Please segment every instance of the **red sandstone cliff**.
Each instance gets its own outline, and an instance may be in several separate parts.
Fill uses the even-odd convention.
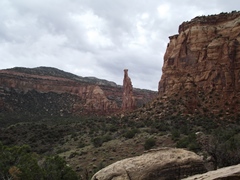
[[[164,58],[164,64],[162,70],[163,74],[159,83],[159,93],[161,97],[169,97],[177,99],[181,99],[184,103],[185,108],[188,113],[196,112],[203,112],[203,109],[216,113],[222,112],[232,114],[238,113],[240,109],[240,26],[240,12],[234,12],[230,13],[223,13],[216,15],[197,17],[188,22],[182,23],[179,27],[179,34],[169,37],[170,41],[167,48]]]
[[[13,112],[17,111],[44,114],[44,113],[54,115],[77,114],[83,114],[87,115],[100,114],[104,115],[121,111],[122,101],[122,88],[114,83],[103,80],[99,80],[95,78],[83,78],[54,68],[40,67],[31,69],[27,68],[16,68],[5,70],[0,70],[0,112]],[[135,106],[137,107],[145,103],[150,99],[156,96],[156,92],[143,90],[135,90],[134,93],[137,96],[140,103]]]
[[[131,80],[129,76],[128,75],[128,69],[125,69],[124,71],[123,88],[123,97],[122,108],[125,112],[125,110],[130,110],[134,109],[136,105],[135,104],[135,100],[133,96],[133,88]]]

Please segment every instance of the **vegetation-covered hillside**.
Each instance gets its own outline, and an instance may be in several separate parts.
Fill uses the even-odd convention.
[[[38,157],[50,156],[54,157],[57,155],[63,158],[78,175],[80,179],[89,179],[95,172],[104,167],[119,160],[141,154],[148,149],[162,147],[179,147],[188,149],[196,152],[204,157],[208,168],[213,168],[227,166],[234,164],[240,163],[239,153],[240,147],[240,121],[236,120],[230,122],[221,120],[216,116],[211,117],[199,115],[200,116],[183,115],[179,114],[166,116],[160,119],[156,118],[156,113],[152,114],[154,108],[149,105],[142,109],[136,111],[121,117],[47,117],[35,116],[37,117],[17,116],[23,121],[14,123],[14,116],[1,116],[1,121],[9,119],[12,123],[7,125],[0,130],[0,140],[4,146],[12,147],[17,146],[28,145],[33,153]],[[140,115],[144,112],[149,114],[148,118]],[[41,158],[36,160],[41,163]]]

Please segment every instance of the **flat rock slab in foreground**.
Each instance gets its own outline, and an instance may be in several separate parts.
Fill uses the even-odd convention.
[[[164,148],[162,149],[152,150],[140,156],[135,157],[122,160],[108,166],[96,173],[92,178],[92,180],[156,180],[175,179],[179,179],[187,177],[192,175],[201,173],[206,172],[202,160],[199,156],[192,152],[183,149],[169,148]]]
[[[213,171],[208,172],[203,174],[197,175],[184,179],[185,180],[239,180],[240,178],[240,164],[238,165],[232,166],[223,168]]]

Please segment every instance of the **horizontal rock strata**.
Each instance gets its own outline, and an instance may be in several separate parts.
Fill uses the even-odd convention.
[[[100,80],[96,78],[84,78],[53,68],[42,67],[33,69],[25,68],[17,68],[5,70],[0,70],[0,112],[26,112],[43,114],[60,115],[72,114],[103,115],[110,114],[122,111],[122,100],[123,88],[115,84],[115,83],[104,80]],[[153,91],[134,89],[133,92],[137,99],[135,107],[139,107],[156,97],[157,93]]]
[[[159,94],[163,96],[172,97],[179,95],[180,96],[186,96],[186,108],[192,112],[196,111],[200,111],[199,108],[203,105],[212,112],[219,113],[219,111],[228,109],[229,113],[234,114],[238,113],[240,109],[239,96],[240,98],[240,12],[233,12],[231,13],[222,13],[218,15],[205,16],[197,17],[188,22],[182,23],[179,27],[179,34],[169,37],[170,41],[164,56],[164,64],[162,69],[163,73],[159,85]]]

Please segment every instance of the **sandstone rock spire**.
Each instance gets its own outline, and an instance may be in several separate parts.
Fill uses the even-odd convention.
[[[123,90],[122,105],[122,109],[125,110],[129,110],[134,109],[135,105],[135,101],[133,95],[133,88],[131,80],[129,76],[128,75],[128,69],[124,69],[124,73],[123,86]]]

